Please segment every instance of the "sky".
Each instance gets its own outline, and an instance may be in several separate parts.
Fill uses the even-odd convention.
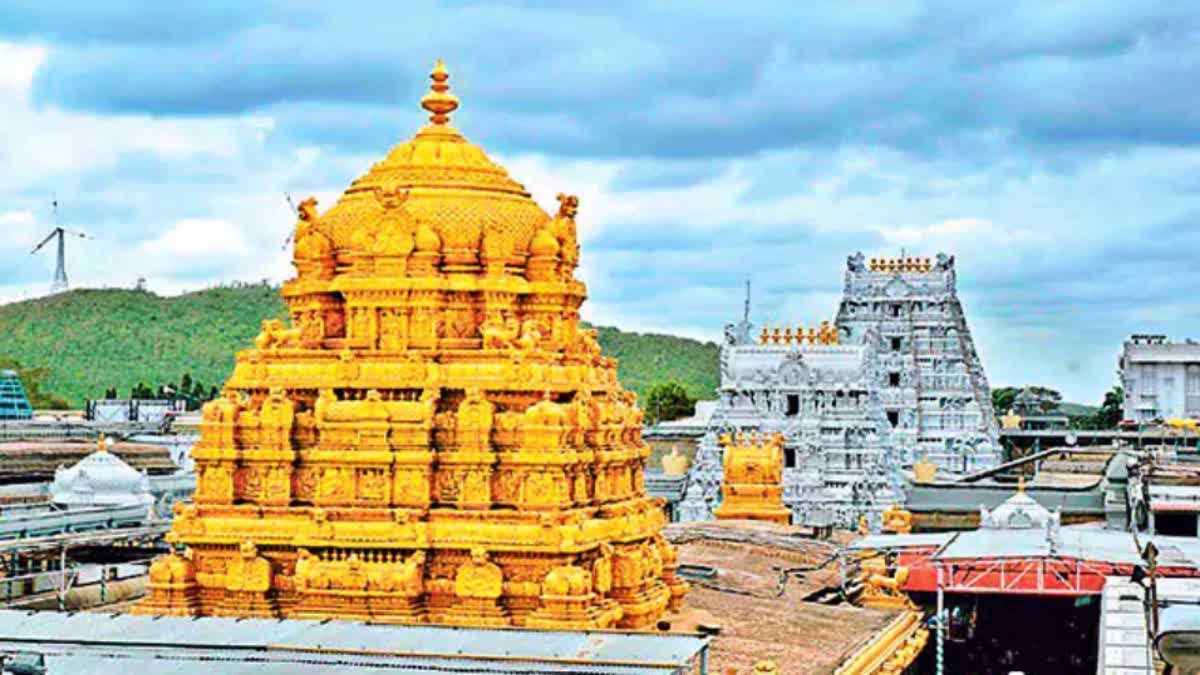
[[[315,195],[327,209],[347,185],[426,120],[418,105],[435,58],[444,58],[461,104],[453,123],[552,210],[558,191],[579,194],[587,320],[632,330],[664,332],[717,341],[723,324],[740,318],[745,279],[753,282],[753,321],[807,325],[833,318],[842,292],[846,255],[955,254],[962,302],[992,386],[1038,384],[1057,388],[1070,400],[1095,403],[1112,384],[1121,341],[1135,332],[1199,337],[1200,139],[1200,6],[1194,3],[1002,1],[741,3],[718,2],[322,3],[226,2],[5,2],[0,8],[0,302],[45,294],[53,272],[53,252],[29,253],[56,223],[95,237],[67,241],[72,287],[133,287],[141,277],[155,293],[172,294],[230,281],[284,280],[290,272],[283,244],[295,221],[283,195]]]

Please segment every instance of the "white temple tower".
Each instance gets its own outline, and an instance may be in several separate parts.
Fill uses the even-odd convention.
[[[846,342],[871,342],[877,355],[874,377],[903,462],[908,466],[923,457],[937,464],[941,473],[968,474],[998,464],[1001,458],[998,429],[991,402],[991,391],[957,295],[954,257],[941,253],[934,260],[914,258],[865,260],[861,253],[848,258],[844,295],[836,322]]]

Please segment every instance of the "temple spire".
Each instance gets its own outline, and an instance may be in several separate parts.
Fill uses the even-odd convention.
[[[449,114],[458,108],[459,100],[455,95],[448,93],[450,88],[447,82],[449,75],[444,62],[438,58],[430,75],[432,82],[430,86],[431,91],[420,100],[423,108],[431,113],[430,122],[435,125],[446,125],[449,121]]]

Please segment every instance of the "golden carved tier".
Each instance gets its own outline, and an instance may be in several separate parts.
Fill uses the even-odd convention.
[[[763,437],[756,432],[751,437],[738,432],[737,436],[723,435],[720,440],[723,450],[722,503],[713,511],[716,519],[763,520],[786,524],[790,523],[791,513],[782,502],[783,436],[778,433]]]
[[[301,202],[294,240],[295,277],[283,286],[292,322],[265,321],[252,349],[240,352],[222,397],[203,406],[200,440],[193,450],[198,475],[194,503],[178,507],[169,540],[185,550],[157,563],[148,598],[133,611],[158,614],[360,619],[376,621],[587,628],[648,626],[681,602],[688,585],[675,577],[676,552],[659,534],[665,523],[661,504],[647,498],[642,478],[650,448],[641,440],[643,413],[617,380],[616,362],[603,356],[594,331],[578,327],[585,288],[575,277],[577,197],[559,195],[560,211],[552,218],[478,148],[447,124],[457,104],[440,61],[424,104],[432,121],[349,188],[339,203],[322,216],[312,198]]]

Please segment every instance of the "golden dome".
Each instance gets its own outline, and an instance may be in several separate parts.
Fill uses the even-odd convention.
[[[480,147],[467,141],[457,129],[449,125],[449,114],[458,107],[458,98],[448,92],[448,75],[440,59],[431,74],[431,91],[420,104],[431,113],[430,121],[411,139],[392,148],[386,157],[353,183],[334,206],[320,218],[320,226],[339,252],[354,249],[354,233],[366,231],[383,222],[382,227],[409,227],[415,237],[418,225],[429,225],[440,240],[444,253],[464,261],[477,255],[483,233],[493,228],[506,232],[513,244],[511,264],[521,264],[538,227],[550,217],[533,201],[524,186],[512,179],[504,168],[492,162]],[[392,211],[405,210],[404,218],[391,218]]]

